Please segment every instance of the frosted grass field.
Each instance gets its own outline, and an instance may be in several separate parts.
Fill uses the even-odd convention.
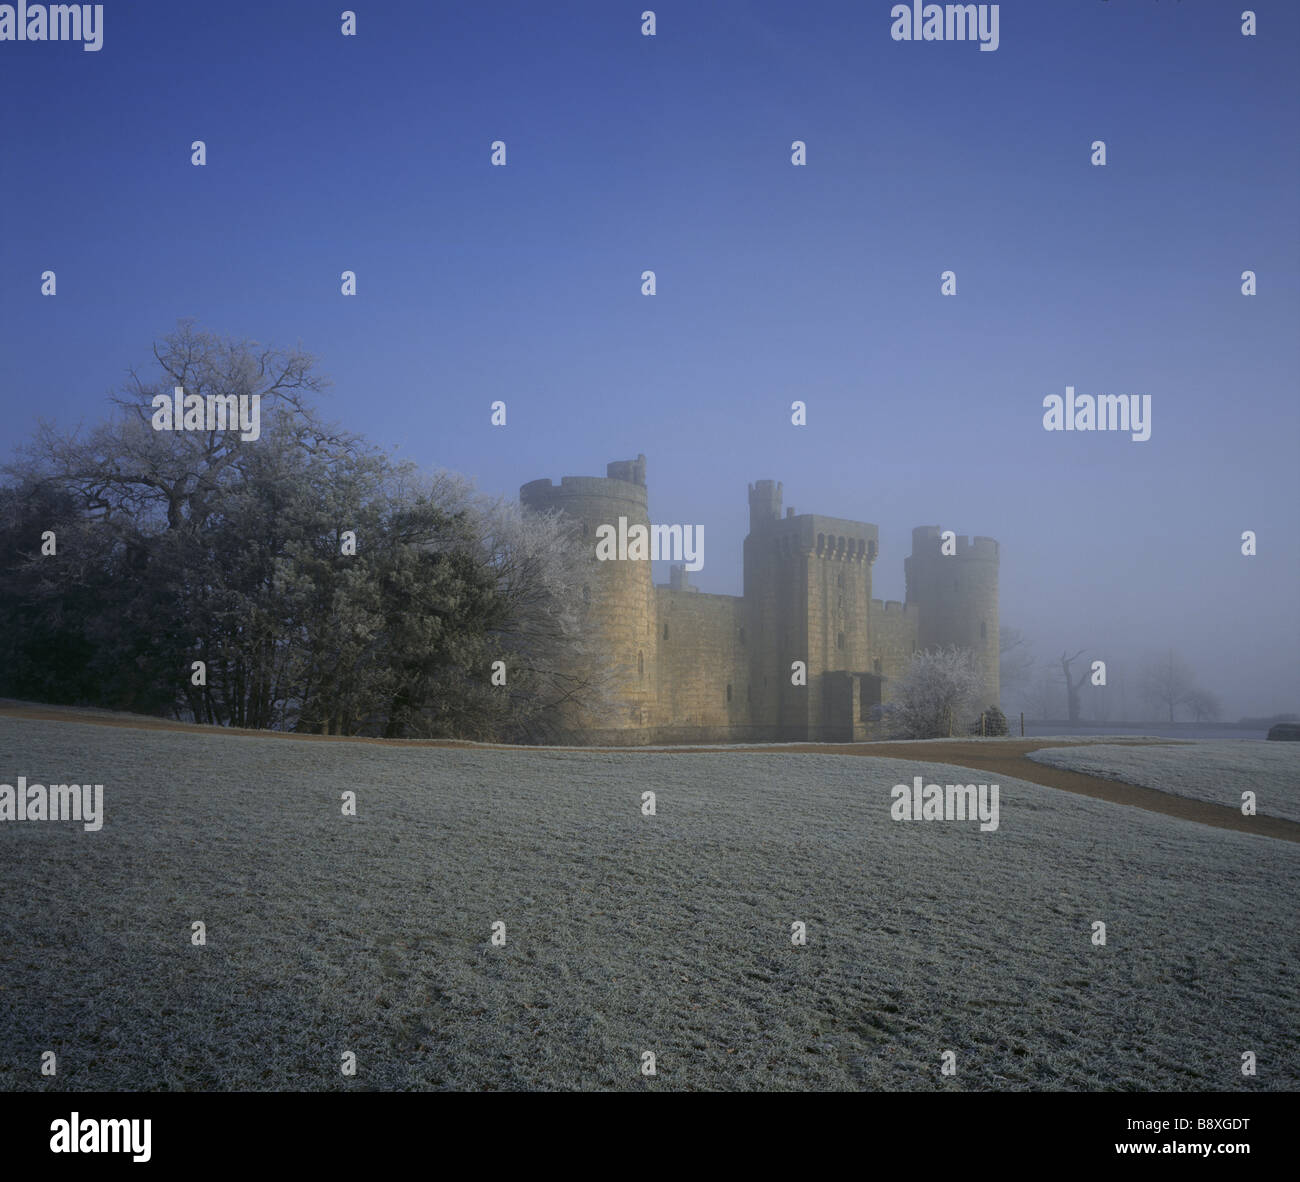
[[[1240,810],[1243,790],[1255,791],[1257,813],[1300,822],[1300,743],[1239,740],[1204,742],[1166,747],[1135,747],[1091,745],[1085,748],[1056,748],[1028,753],[1029,759],[1051,766],[1090,774]]]
[[[0,824],[0,1087],[7,1089],[995,1089],[1294,1090],[1300,1083],[1295,1034],[1300,1022],[1295,913],[1300,894],[1300,846],[1219,830],[1016,781],[1001,781],[1000,829],[982,834],[974,822],[892,822],[889,791],[897,781],[987,782],[987,774],[854,756],[449,750],[136,730],[0,718],[0,779],[104,782],[105,827],[87,834],[75,823]],[[40,1054],[58,1052],[58,1078],[40,1077]],[[342,791],[358,792],[359,817],[340,815]],[[641,1051],[657,1054],[657,1078],[639,1075]],[[208,946],[190,946],[190,922],[206,922]],[[956,1051],[958,1075],[939,1076],[942,1051]],[[1241,1077],[1240,1054],[1257,1053],[1259,1076]],[[808,946],[790,944],[791,921],[808,923]],[[643,790],[657,792],[658,816],[640,815]],[[490,946],[490,924],[506,921],[507,946]],[[358,1076],[340,1075],[340,1055],[356,1052]],[[1106,947],[1089,942],[1096,919],[1107,923]]]

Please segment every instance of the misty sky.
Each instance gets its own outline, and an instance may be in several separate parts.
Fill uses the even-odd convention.
[[[6,454],[45,413],[65,423],[102,417],[108,394],[183,315],[215,332],[312,350],[334,383],[322,409],[402,457],[471,474],[485,491],[513,495],[528,479],[604,473],[606,461],[647,453],[652,520],[704,525],[706,564],[693,579],[706,591],[739,593],[748,481],[784,480],[787,506],[880,524],[875,595],[900,599],[911,527],[927,523],[1000,540],[1002,624],[1027,630],[1044,660],[1068,646],[1105,659],[1172,644],[1237,715],[1299,709],[1300,228],[1300,4],[1258,2],[1259,36],[1240,36],[1241,1],[1035,0],[1000,4],[1000,46],[891,41],[888,1],[357,3],[358,37],[339,36],[340,3],[106,3],[100,53],[69,44],[0,43],[0,405]],[[1070,385],[1081,394],[1151,394],[1152,437],[1044,432],[1042,399]],[[489,403],[506,399],[510,425],[490,427]],[[659,35],[640,36],[640,12],[655,8]],[[807,401],[809,426],[790,426],[789,404]],[[1242,530],[1258,531],[1258,557],[1240,555]],[[489,167],[492,140],[507,142],[508,166]],[[790,166],[792,140],[807,141],[808,167]],[[342,270],[357,271],[358,296],[339,295]],[[1092,140],[1107,141],[1107,167],[1089,165]],[[956,271],[958,295],[940,296],[940,271]],[[58,296],[39,295],[43,270],[57,271]],[[190,166],[192,140],[207,142],[208,166]],[[658,295],[640,295],[642,270],[657,271]],[[1259,295],[1240,294],[1244,269],[1257,271]]]

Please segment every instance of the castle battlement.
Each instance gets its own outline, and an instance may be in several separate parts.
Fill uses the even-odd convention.
[[[779,553],[787,555],[799,554],[829,561],[873,562],[878,551],[878,527],[874,525],[815,514],[803,514],[765,523],[759,536]]]
[[[595,561],[596,528],[621,516],[649,521],[645,456],[609,463],[606,477],[568,476],[529,482],[519,490],[522,504],[538,510],[557,509],[581,523],[581,536],[592,544],[591,574],[584,581],[584,627],[607,659],[614,678],[604,705],[574,724],[596,742],[630,743],[816,740],[847,741],[877,733],[871,717],[919,649],[954,644],[975,651],[984,675],[985,701],[998,700],[998,543],[989,537],[957,538],[955,565],[940,552],[942,531],[937,525],[914,528],[912,554],[905,559],[906,602],[871,598],[879,531],[876,524],[783,508],[783,483],[765,479],[748,485],[750,531],[744,542],[744,594],[740,596],[699,593],[682,567],[671,567],[668,586],[652,586],[649,563]],[[789,672],[794,659],[806,663],[807,684],[792,686]]]
[[[612,506],[624,501],[645,511],[648,505],[646,485],[614,477],[563,476],[558,485],[548,479],[536,480],[521,486],[520,499],[525,505],[536,506],[545,501],[557,501],[580,498],[596,501],[608,500]]]
[[[943,528],[936,526],[922,526],[913,528],[913,557],[928,557],[932,555],[946,560],[953,559],[964,561],[987,561],[996,563],[999,559],[999,545],[995,539],[978,535],[972,539],[966,535],[957,535],[954,544],[955,554],[941,554]]]

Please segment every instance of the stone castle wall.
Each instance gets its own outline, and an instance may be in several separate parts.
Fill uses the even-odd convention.
[[[584,589],[586,623],[608,654],[611,683],[606,706],[595,716],[578,720],[592,743],[615,745],[821,740],[842,742],[882,736],[882,726],[871,719],[871,707],[888,701],[890,688],[918,649],[955,644],[975,650],[985,674],[984,696],[989,704],[998,701],[998,545],[990,538],[957,539],[955,554],[942,555],[939,527],[913,529],[913,554],[905,560],[907,603],[872,600],[872,567],[878,552],[877,526],[823,515],[782,513],[782,485],[768,480],[750,486],[750,532],[744,543],[744,596],[703,594],[690,587],[685,572],[675,569],[671,586],[652,586],[649,561],[596,561],[596,529],[619,521],[650,525],[644,457],[608,464],[606,478],[580,477],[533,481],[520,489],[523,505],[537,510],[560,510],[573,521],[574,534],[592,544],[590,577]],[[791,684],[793,661],[807,662],[807,686]]]
[[[660,737],[655,741],[725,741],[733,729],[750,727],[752,694],[743,598],[661,587],[655,588],[660,661],[657,729],[661,736],[669,731],[691,738],[676,740]]]

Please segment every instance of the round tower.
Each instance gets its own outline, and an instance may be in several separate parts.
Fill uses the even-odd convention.
[[[521,487],[519,500],[527,508],[539,511],[560,510],[573,521],[573,528],[589,553],[589,577],[584,585],[585,624],[609,675],[605,707],[584,722],[592,730],[628,731],[654,726],[658,683],[657,613],[650,561],[620,556],[619,544],[637,524],[649,530],[645,455],[607,464],[607,477],[563,477],[558,486],[548,479],[535,480]],[[597,541],[603,536],[611,536],[613,557],[603,560],[597,557]]]
[[[945,555],[941,528],[935,525],[913,528],[912,555],[904,560],[907,604],[918,606],[917,648],[921,650],[954,645],[975,651],[985,682],[977,708],[999,703],[998,543],[990,537],[956,537]]]

